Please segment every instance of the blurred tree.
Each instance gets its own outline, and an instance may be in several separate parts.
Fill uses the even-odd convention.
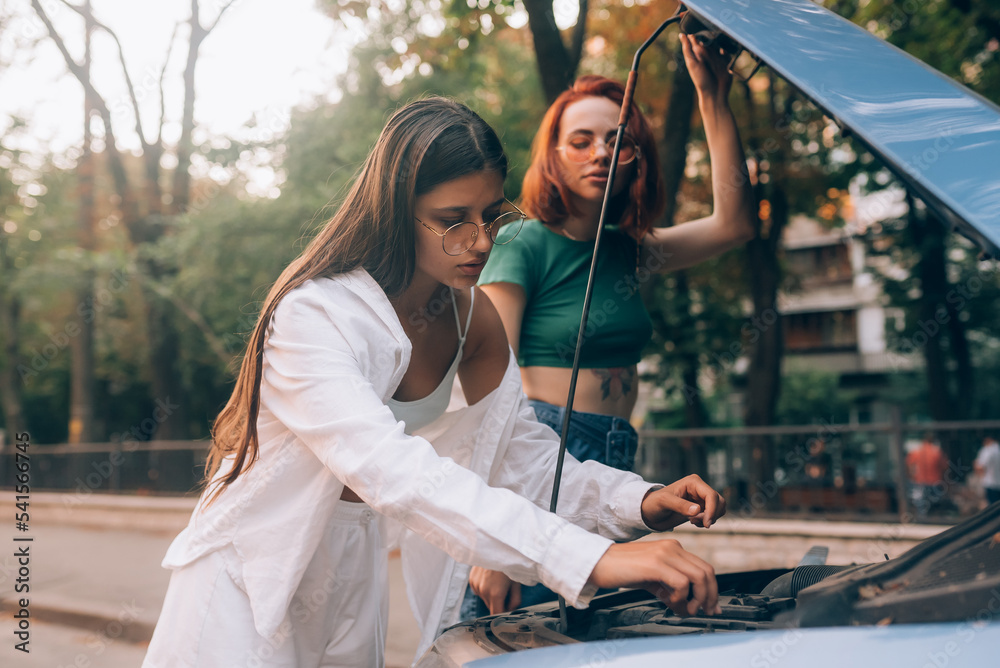
[[[0,308],[4,343],[0,371],[0,399],[4,404],[4,420],[8,430],[29,430],[35,443],[66,439],[66,419],[52,419],[54,415],[67,415],[69,392],[70,346],[73,338],[79,334],[79,323],[75,316],[75,291],[65,289],[75,278],[82,259],[77,247],[74,213],[77,205],[74,195],[76,180],[72,172],[54,165],[52,161],[9,147],[18,143],[14,138],[22,127],[17,124],[0,140],[0,247]]]
[[[96,88],[87,69],[72,56],[63,36],[56,30],[40,0],[32,0],[32,5],[64,59],[69,70],[83,87],[88,104],[93,105],[102,121],[105,156],[120,203],[121,216],[132,243],[138,251],[137,258],[146,287],[147,309],[147,333],[150,339],[150,360],[153,396],[163,401],[179,400],[183,395],[181,376],[176,366],[179,355],[179,339],[175,325],[176,313],[169,302],[161,298],[154,286],[175,270],[152,254],[143,252],[142,247],[155,242],[170,231],[174,217],[187,211],[190,195],[190,166],[193,142],[194,77],[200,45],[216,26],[233,2],[223,3],[214,22],[206,27],[202,23],[198,0],[191,0],[191,14],[187,24],[189,30],[188,47],[184,72],[184,95],[180,135],[176,147],[177,164],[173,173],[173,187],[169,193],[165,192],[161,159],[167,150],[162,134],[164,118],[162,105],[155,138],[149,141],[143,129],[137,97],[120,42],[113,31],[94,17],[88,5],[80,7],[63,3],[115,40],[134,116],[134,131],[141,143],[143,168],[140,175],[131,174],[116,144],[116,130],[113,125],[111,110]],[[161,439],[186,438],[190,427],[186,412],[186,402],[182,401],[170,418],[160,422],[154,435]],[[160,99],[170,55],[168,50],[159,79]]]
[[[840,424],[849,422],[852,405],[853,394],[840,388],[840,376],[835,373],[814,370],[812,371],[787,373],[783,378],[783,390],[777,405],[775,423],[785,425]]]
[[[27,263],[21,256],[21,248],[27,243],[27,231],[24,224],[24,209],[16,193],[17,188],[12,172],[17,168],[20,156],[18,152],[8,149],[0,138],[0,333],[3,343],[0,359],[0,400],[3,410],[3,423],[7,433],[6,441],[13,441],[15,434],[25,431],[22,382],[17,370],[22,361],[20,352],[21,313],[23,300],[17,285],[17,271]],[[15,120],[15,128],[22,123]]]
[[[71,338],[72,361],[68,443],[87,443],[98,439],[94,422],[94,319],[81,319],[78,334]],[[96,216],[94,172],[95,162],[91,146],[92,142],[91,121],[96,112],[90,96],[85,95],[83,114],[83,138],[82,151],[76,166],[78,182],[78,247],[87,255],[95,250],[94,228]],[[86,0],[82,7],[84,19],[84,51],[81,67],[82,78],[90,80],[92,59],[91,42],[95,27],[90,0]],[[79,303],[93,302],[93,269],[85,265],[77,282],[76,296]]]

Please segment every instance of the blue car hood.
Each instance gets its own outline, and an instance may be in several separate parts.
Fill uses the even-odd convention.
[[[722,31],[790,83],[860,141],[948,223],[994,257],[1000,256],[1000,108],[924,63],[810,0],[694,0],[683,3],[704,22]]]
[[[1000,625],[973,621],[943,624],[845,628],[791,629],[740,633],[662,638],[643,638],[582,643],[529,650],[464,663],[466,668],[582,668],[590,666],[616,667],[691,666],[772,668],[776,666],[807,666],[814,668],[909,666],[996,666],[996,649],[1000,644]]]

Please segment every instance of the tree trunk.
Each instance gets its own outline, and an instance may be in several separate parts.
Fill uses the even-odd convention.
[[[960,313],[955,307],[954,302],[947,299],[947,295],[952,292],[953,286],[947,277],[946,259],[947,255],[946,242],[948,231],[946,224],[936,216],[929,222],[934,229],[934,234],[940,238],[938,248],[941,255],[940,272],[938,277],[942,284],[942,290],[938,295],[939,308],[945,308],[946,323],[942,326],[947,328],[949,349],[955,364],[954,378],[953,419],[968,419],[975,417],[970,413],[975,405],[975,378],[965,324],[959,318]]]
[[[189,169],[193,146],[192,136],[194,127],[195,81],[195,74],[200,45],[209,33],[200,24],[198,0],[191,0],[191,17],[189,23],[190,33],[186,63],[184,73],[184,96],[181,125],[181,134],[177,147],[178,164],[174,176],[171,211],[176,214],[182,214],[187,211],[190,195],[190,178]]]
[[[152,388],[154,400],[168,403],[174,407],[165,420],[158,420],[153,437],[162,440],[182,440],[190,436],[183,385],[178,362],[181,358],[180,338],[177,325],[179,319],[175,307],[152,288],[145,290],[147,305],[147,320],[150,348],[150,361],[153,372]],[[177,146],[178,163],[174,172],[170,211],[175,216],[183,215],[188,209],[190,198],[190,176],[189,169],[194,148],[193,140],[195,95],[195,75],[200,46],[211,30],[201,26],[198,0],[191,0],[190,33],[184,76],[184,95],[180,135]],[[165,266],[154,258],[146,263],[146,280],[156,282],[175,273],[175,268]],[[166,233],[167,219],[153,214],[149,225],[156,229],[156,237]],[[150,213],[156,213],[156,203],[150,202]],[[155,191],[151,177],[146,177],[151,179],[150,192]]]
[[[154,410],[155,429],[147,435],[158,440],[183,440],[190,437],[187,406],[179,364],[180,342],[176,323],[178,315],[172,305],[152,290],[146,289],[145,294],[147,305],[147,323],[150,347],[150,362],[152,369],[152,389],[154,405],[161,410]],[[154,275],[150,280],[158,280]],[[165,410],[163,405],[171,407]]]
[[[782,189],[776,183],[770,192],[771,222],[767,236],[758,235],[747,244],[748,267],[754,311],[751,321],[751,338],[757,337],[752,347],[747,381],[744,423],[748,426],[765,426],[773,424],[775,411],[780,390],[783,349],[782,319],[777,304],[777,291],[782,277],[777,253],[780,236],[788,215],[786,198]],[[772,507],[776,502],[774,483],[776,455],[771,437],[755,436],[750,439],[749,477],[747,493],[755,499],[758,492],[762,494],[764,508]]]
[[[777,254],[781,231],[787,222],[788,215],[786,198],[782,188],[775,183],[767,198],[771,205],[770,226],[766,234],[759,234],[747,244],[748,269],[754,312],[750,322],[751,340],[751,357],[748,377],[745,422],[747,426],[764,426],[772,424],[780,390],[780,377],[783,348],[782,322],[777,303],[777,292],[782,276]]]
[[[965,325],[959,318],[959,312],[955,309],[955,305],[946,299],[945,305],[949,318],[947,323],[951,353],[956,362],[955,378],[956,384],[956,419],[969,419],[977,417],[971,413],[975,404],[975,377],[971,359],[971,353],[967,338]]]
[[[683,180],[696,96],[694,86],[685,66],[681,49],[679,45],[674,59],[678,65],[674,73],[665,118],[665,128],[662,142],[658,146],[661,171],[664,180],[666,209],[657,225],[670,226],[676,224],[677,201]],[[676,348],[682,351],[679,361],[683,386],[685,424],[686,428],[701,428],[707,425],[707,416],[698,384],[700,365],[697,354],[689,352],[696,347],[682,342]],[[673,304],[666,306],[680,310],[680,317],[688,326],[677,327],[678,331],[690,333],[692,337],[698,337],[692,321],[696,318],[691,312],[690,289],[686,270],[677,270],[673,275],[675,282]],[[707,455],[704,441],[697,437],[681,443],[685,454],[684,470],[707,478]]]
[[[21,382],[18,369],[20,359],[19,352],[20,304],[18,298],[12,294],[0,294],[0,329],[3,333],[3,356],[4,364],[0,366],[0,400],[2,404],[7,443],[14,442],[16,434],[26,430],[21,397]],[[0,263],[6,264],[6,248],[0,242]]]
[[[912,196],[908,195],[908,228],[913,236],[920,257],[914,271],[919,280],[921,293],[917,307],[917,322],[912,338],[914,344],[920,345],[925,360],[928,389],[929,412],[935,420],[943,421],[955,419],[959,416],[950,388],[950,379],[944,345],[941,335],[944,328],[943,316],[947,315],[946,297],[949,287],[946,275],[945,244],[945,229],[939,222],[917,211]],[[964,330],[962,337],[964,344]]]
[[[770,208],[768,219],[754,218],[757,228],[754,238],[746,245],[748,278],[754,310],[749,325],[750,362],[747,379],[744,421],[747,426],[767,426],[773,424],[781,385],[781,370],[784,347],[781,315],[776,301],[782,275],[778,256],[783,230],[789,220],[788,202],[784,187],[786,157],[789,153],[784,140],[780,140],[771,156],[767,184],[758,183],[755,188],[758,202],[768,201]],[[750,470],[747,493],[750,497],[762,492],[765,507],[771,507],[776,503],[774,476],[776,454],[770,437],[757,436],[750,439]],[[762,121],[768,123],[766,134],[780,126],[775,76],[769,78],[769,103],[765,120],[759,119],[749,88],[744,86],[747,103],[747,112],[755,126]],[[786,112],[790,109],[791,99],[786,95],[785,102]]]
[[[691,131],[691,122],[695,104],[695,88],[684,64],[682,52],[679,46],[674,60],[679,64],[675,71],[665,118],[665,130],[663,140],[660,145],[660,164],[664,179],[666,208],[661,221],[664,226],[674,226],[677,207],[677,201],[684,176],[688,143]],[[696,355],[686,354],[682,358],[682,376],[685,389],[685,420],[688,428],[699,428],[706,425],[705,412],[697,382],[700,364]],[[680,270],[674,273],[676,284],[675,290],[678,306],[683,305],[685,319],[691,320],[688,276],[686,271]],[[693,328],[683,330],[694,332]]]
[[[571,85],[574,80],[579,60],[579,53],[573,59],[573,54],[567,48],[555,21],[553,7],[553,0],[522,0],[527,13],[536,56],[536,62],[546,100],[550,104],[565,90]],[[586,16],[581,16],[579,20],[581,26]],[[579,42],[582,48],[582,35]],[[586,9],[581,6],[581,13]]]
[[[665,186],[666,207],[662,219],[664,225],[669,226],[674,224],[677,207],[677,199],[684,176],[687,154],[687,144],[690,137],[692,116],[694,111],[696,97],[694,85],[685,67],[681,49],[679,45],[675,59],[677,64],[672,83],[669,102],[665,118],[665,128],[663,140],[659,147],[660,153],[660,164]]]
[[[94,420],[94,359],[93,346],[94,318],[82,318],[78,321],[79,333],[70,340],[72,357],[68,443],[89,443],[96,439]],[[94,110],[90,96],[85,94],[83,148],[77,167],[79,203],[78,220],[78,245],[84,252],[86,265],[81,272],[76,295],[78,304],[90,304],[93,300],[93,272],[89,262],[96,245],[94,237],[95,202],[94,159],[91,148],[92,138],[90,123]],[[91,17],[91,4],[89,0],[84,5],[85,17],[84,60],[82,67],[84,75],[89,79],[91,60],[91,37],[95,27]]]
[[[698,380],[700,369],[699,357],[692,346],[683,346],[680,362],[683,387],[685,424],[687,428],[696,429],[707,426],[707,413],[701,396]],[[704,479],[708,479],[707,448],[704,439],[699,436],[682,443],[687,456],[687,472],[697,474]],[[677,296],[681,296],[689,326],[682,329],[696,338],[698,332],[694,326],[695,317],[690,312],[691,299],[690,299],[687,273],[682,270],[675,273]]]

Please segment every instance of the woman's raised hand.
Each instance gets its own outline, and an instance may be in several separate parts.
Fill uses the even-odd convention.
[[[648,493],[641,503],[642,518],[649,528],[658,531],[666,531],[688,521],[697,526],[708,528],[726,512],[726,503],[723,497],[697,475],[692,474],[667,486]]]
[[[732,75],[728,69],[728,57],[716,48],[709,49],[692,37],[683,33],[679,36],[687,69],[700,97],[708,96],[719,102],[726,102],[732,81]]]
[[[683,549],[677,540],[664,539],[613,544],[598,562],[591,574],[588,583],[604,588],[615,588],[622,587],[646,589],[667,605],[677,615],[685,616],[698,614],[699,608],[708,614],[719,614],[718,591],[714,570],[710,564]]]

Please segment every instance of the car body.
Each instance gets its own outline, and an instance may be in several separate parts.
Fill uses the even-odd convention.
[[[845,665],[996,666],[1000,641],[1000,503],[995,505],[893,559],[873,564],[829,566],[811,555],[797,568],[718,575],[722,615],[679,618],[644,590],[623,591],[595,598],[588,610],[566,610],[562,620],[558,604],[544,604],[461,624],[444,632],[417,664],[418,668],[532,666],[702,665],[767,667],[779,665],[841,666]],[[1000,250],[1000,108],[914,58],[809,0],[694,0],[684,4],[709,31],[707,37],[723,34],[779,74],[875,156],[948,225],[977,244],[987,256],[997,257]]]

